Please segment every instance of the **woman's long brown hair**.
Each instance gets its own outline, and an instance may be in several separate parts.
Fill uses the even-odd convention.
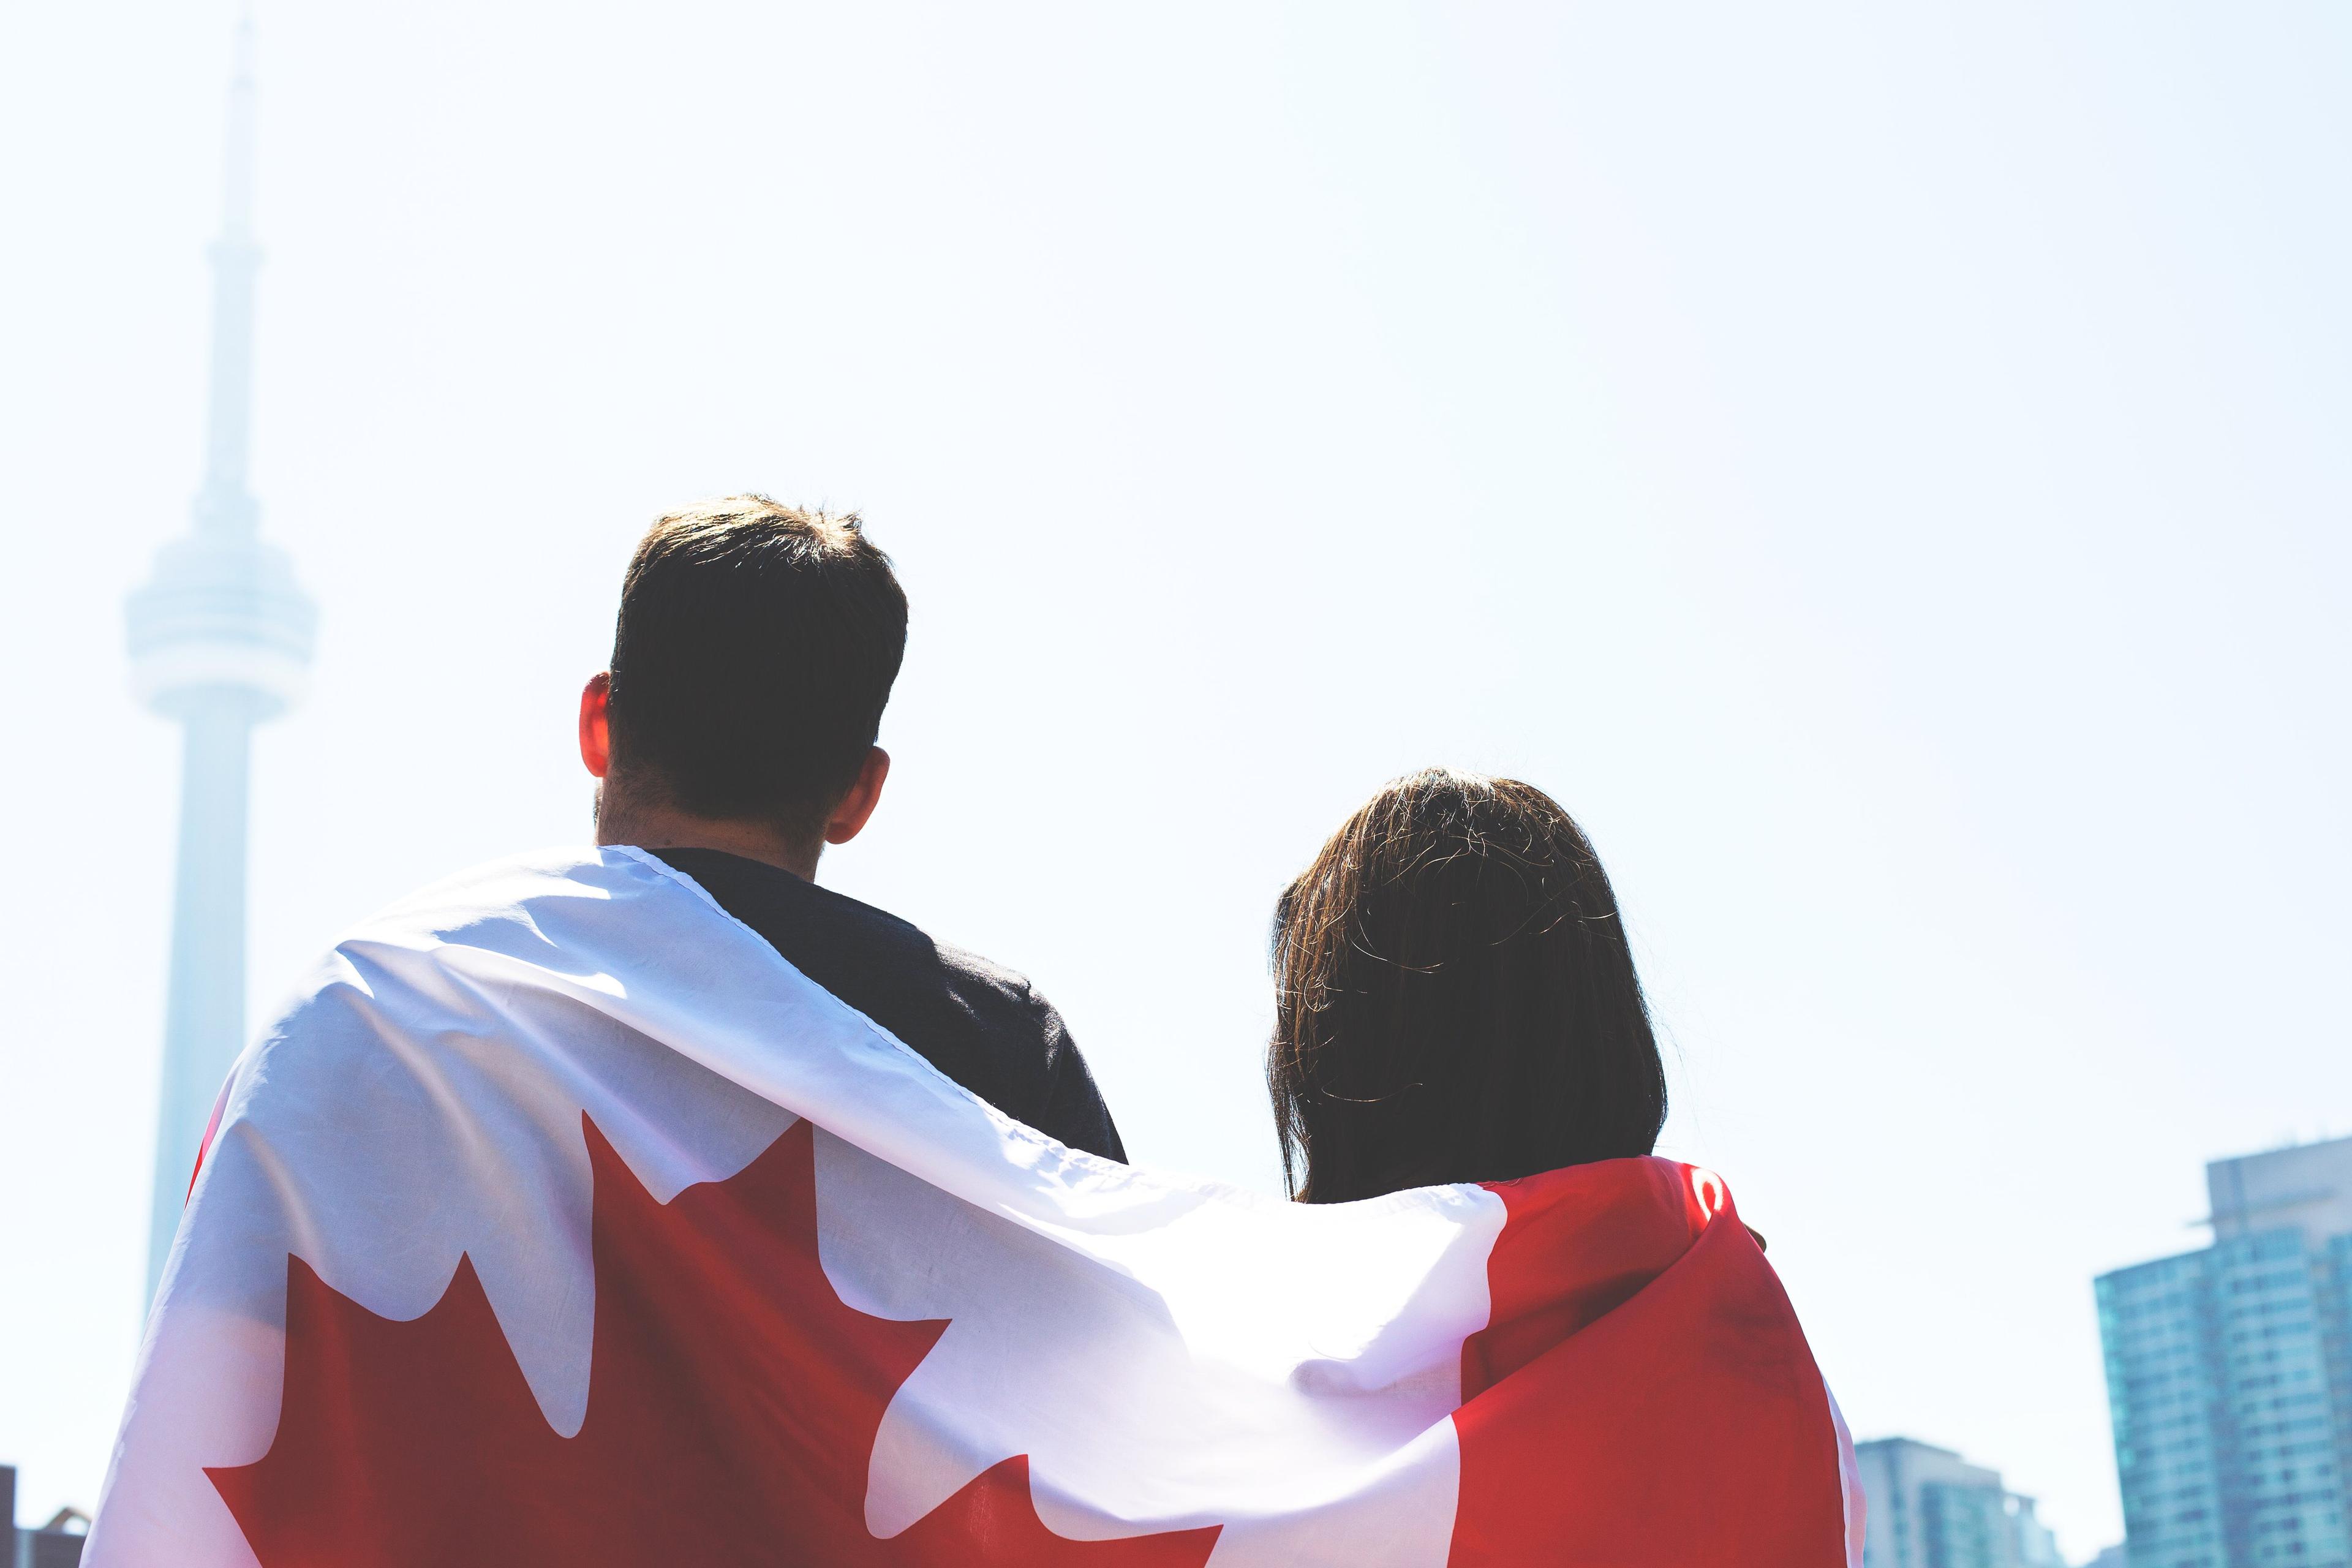
[[[1278,1011],[1266,1066],[1288,1186],[1301,1202],[1343,1202],[1418,1185],[1510,1179],[1563,1166],[1652,1152],[1666,1111],[1664,1073],[1613,892],[1591,844],[1569,815],[1541,791],[1523,783],[1432,769],[1390,784],[1347,821],[1278,900],[1271,945]]]

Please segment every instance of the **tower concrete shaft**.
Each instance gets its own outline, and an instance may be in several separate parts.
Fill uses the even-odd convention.
[[[217,688],[191,695],[182,710],[184,742],[169,985],[148,1253],[150,1298],[170,1250],[209,1117],[209,1108],[245,1039],[246,889],[251,705],[234,689]]]
[[[205,475],[194,504],[192,531],[163,547],[152,580],[131,597],[127,619],[134,689],[145,702],[184,727],[172,946],[149,1246],[148,1298],[161,1281],[215,1098],[245,1042],[246,889],[251,729],[299,699],[312,653],[316,615],[282,552],[258,540],[259,511],[247,482],[255,291],[261,256],[252,232],[256,107],[251,21],[241,24],[229,98],[222,227],[209,252],[214,285]]]

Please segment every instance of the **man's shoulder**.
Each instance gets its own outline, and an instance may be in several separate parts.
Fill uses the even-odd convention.
[[[1124,1149],[1084,1061],[1059,1016],[1024,975],[980,955],[934,941],[912,922],[768,865],[713,849],[663,849],[657,858],[702,887],[721,908],[758,933],[810,980],[882,1026],[951,1079],[1006,1113],[1072,1145],[1121,1160]]]
[[[941,965],[974,988],[1024,1010],[1051,1014],[1054,1010],[1026,975],[979,954],[945,942],[931,943]]]
[[[965,949],[936,941],[915,922],[775,867],[715,849],[671,848],[656,852],[664,862],[696,881],[730,915],[750,926],[798,963],[797,952],[816,948],[835,950],[863,966],[879,964],[914,971],[907,978],[944,980],[973,994],[975,1000],[992,1000],[1026,1009],[1045,1005],[1025,975]]]
[[[897,916],[814,883],[779,867],[719,849],[673,847],[645,851],[700,886],[729,913],[744,920],[739,907],[761,914],[782,911],[821,914],[833,923],[845,922],[900,939],[920,937],[919,929]]]
[[[752,929],[804,974],[961,1078],[949,1060],[982,1054],[996,1058],[999,1071],[1018,1071],[1029,1057],[1042,1073],[1063,1044],[1060,1021],[1024,975],[971,952],[936,941],[911,921],[774,867],[716,850],[667,849],[657,852],[665,863],[698,882],[727,912]]]

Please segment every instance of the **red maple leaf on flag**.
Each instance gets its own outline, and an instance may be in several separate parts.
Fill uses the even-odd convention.
[[[867,1532],[864,1510],[869,1461],[887,1405],[947,1329],[948,1320],[898,1321],[862,1313],[841,1301],[819,1265],[812,1127],[799,1121],[734,1178],[689,1187],[667,1205],[655,1201],[593,1125],[583,1117],[593,1179],[594,1330],[586,1416],[576,1436],[562,1437],[543,1419],[469,1259],[462,1259],[441,1300],[415,1321],[388,1321],[341,1295],[289,1256],[284,1403],[271,1448],[256,1463],[208,1472],[265,1568],[641,1568],[646,1563],[899,1568],[1013,1564],[1066,1568],[1201,1568],[1218,1537],[1217,1526],[1103,1542],[1073,1541],[1048,1531],[1034,1508],[1025,1456],[997,1463],[904,1532],[884,1541]]]

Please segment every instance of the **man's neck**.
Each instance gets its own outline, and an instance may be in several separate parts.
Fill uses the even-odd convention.
[[[800,842],[768,824],[750,820],[701,817],[664,805],[642,804],[617,797],[608,780],[600,792],[596,827],[596,844],[627,846],[655,851],[676,848],[701,848],[719,851],[770,865],[813,882],[824,845],[822,838]]]

